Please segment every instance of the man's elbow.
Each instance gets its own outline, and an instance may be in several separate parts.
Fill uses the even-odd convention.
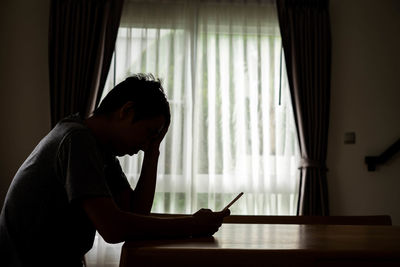
[[[120,210],[112,199],[108,197],[101,197],[97,198],[87,198],[82,201],[82,206],[84,210],[93,224],[96,229],[103,238],[107,243],[119,243],[125,241],[125,230],[127,226],[125,222],[125,214]]]
[[[120,243],[125,241],[125,237],[124,236],[121,232],[116,229],[101,229],[103,230],[98,229],[99,233],[106,242],[111,244],[115,244]]]
[[[123,242],[126,240],[126,234],[125,227],[126,229],[126,224],[123,219],[120,212],[119,212],[112,214],[107,214],[110,216],[107,216],[101,220],[97,220],[94,224],[95,224],[96,229],[105,241],[112,244]]]

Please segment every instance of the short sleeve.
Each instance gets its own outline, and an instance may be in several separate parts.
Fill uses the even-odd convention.
[[[105,162],[104,155],[100,149],[95,139],[88,130],[83,129],[81,130],[75,130],[64,138],[60,145],[58,153],[58,166],[60,173],[61,181],[64,185],[69,201],[71,202],[76,199],[91,196],[112,196],[109,188],[107,184],[104,170],[105,166]]]

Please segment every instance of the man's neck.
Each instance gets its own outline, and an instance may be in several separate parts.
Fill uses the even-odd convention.
[[[111,151],[111,147],[112,133],[113,132],[109,130],[113,128],[112,121],[109,117],[101,115],[94,115],[84,120],[85,125],[89,128],[89,129],[98,141],[106,150]]]

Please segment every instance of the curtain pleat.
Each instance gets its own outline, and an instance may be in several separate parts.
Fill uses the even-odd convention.
[[[123,0],[87,0],[83,1],[71,0],[51,0],[49,31],[49,64],[51,111],[51,123],[53,127],[59,120],[72,113],[81,112],[83,116],[88,116],[94,108],[106,80],[114,48],[120,20]]]
[[[328,193],[326,171],[327,173],[326,162],[329,119],[331,48],[330,29],[328,9],[329,0],[277,0],[279,22],[282,39],[293,106],[299,141],[302,160],[300,165],[301,173],[297,215],[329,215]]]

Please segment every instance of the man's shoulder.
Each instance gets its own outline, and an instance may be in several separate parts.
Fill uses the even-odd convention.
[[[67,117],[59,122],[53,130],[53,131],[56,135],[60,136],[62,140],[64,140],[68,138],[71,138],[71,136],[79,136],[87,138],[92,139],[94,138],[91,133],[89,129],[85,124],[83,119],[78,115],[80,114],[75,114]]]
[[[88,129],[85,124],[83,119],[82,118],[79,114],[73,114],[63,119],[56,125],[55,129],[62,129],[65,131],[84,130],[88,130]]]
[[[58,144],[57,152],[57,156],[67,155],[72,152],[78,152],[87,156],[91,155],[92,156],[104,160],[105,155],[105,151],[102,145],[100,144],[91,131],[80,117],[75,116],[71,116],[66,118],[59,122],[53,131]]]
[[[81,118],[73,115],[66,118],[60,121],[41,141],[36,148],[33,154],[45,152],[48,156],[52,155],[57,156],[65,150],[69,149],[68,147],[72,145],[76,148],[80,148],[84,150],[85,147],[91,147],[94,149],[98,146],[95,138],[89,129]]]

